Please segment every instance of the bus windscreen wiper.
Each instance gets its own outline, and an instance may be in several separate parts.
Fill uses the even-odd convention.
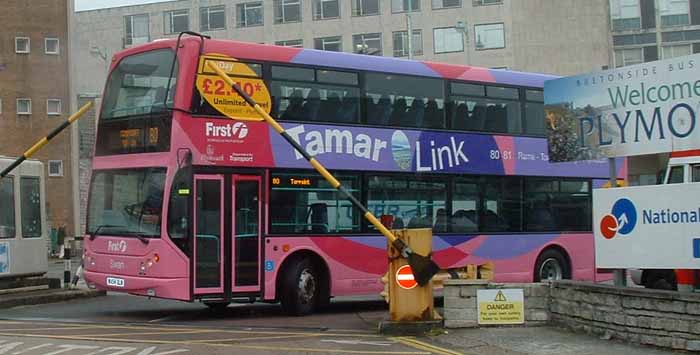
[[[105,224],[97,227],[93,232],[89,234],[89,240],[94,240],[97,236],[101,229],[106,228],[112,228],[123,227],[125,226],[117,225],[111,225]]]
[[[134,237],[143,243],[143,244],[148,245],[150,241],[150,239],[139,233],[135,232],[123,232],[123,233]]]

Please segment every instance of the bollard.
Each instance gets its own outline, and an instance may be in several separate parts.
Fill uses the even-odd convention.
[[[388,276],[388,289],[391,320],[397,322],[429,321],[434,319],[433,314],[434,307],[432,283],[428,283],[424,288],[418,285],[406,260],[400,256],[400,252],[389,243],[388,254],[390,261]],[[414,251],[422,255],[430,255],[432,248],[432,229],[407,229],[395,231],[396,236],[404,241]]]
[[[64,250],[64,288],[69,288],[71,283],[71,250],[68,246]]]

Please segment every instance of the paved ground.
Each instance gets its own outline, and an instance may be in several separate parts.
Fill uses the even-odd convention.
[[[214,312],[202,305],[116,294],[110,294],[104,297],[0,310],[0,354],[52,355],[57,354],[96,355],[120,354],[159,355],[180,353],[203,354],[398,354],[624,354],[651,355],[672,353],[652,348],[633,346],[568,332],[550,327],[522,328],[491,328],[464,330],[453,330],[425,337],[389,337],[376,334],[377,322],[387,315],[386,306],[383,301],[369,300],[348,300],[334,301],[328,310],[306,317],[288,317],[281,312],[279,306],[261,303],[252,304],[235,304],[222,312]]]

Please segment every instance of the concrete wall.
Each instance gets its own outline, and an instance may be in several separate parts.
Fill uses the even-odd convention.
[[[610,285],[568,281],[534,284],[490,284],[478,281],[462,280],[449,280],[445,282],[444,297],[444,314],[445,326],[449,328],[476,327],[478,318],[476,303],[476,290],[486,288],[522,288],[525,296],[525,325],[551,324],[564,326],[572,330],[591,334],[610,339],[617,339],[639,344],[652,345],[667,348],[700,351],[700,295],[693,293],[682,293],[669,291],[649,290],[641,288],[621,288]]]

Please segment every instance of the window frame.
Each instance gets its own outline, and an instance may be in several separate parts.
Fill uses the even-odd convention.
[[[435,7],[434,2],[436,0],[431,0],[431,9],[434,10],[451,9],[462,8],[463,6],[463,0],[456,0],[460,3],[458,5],[448,6],[444,6],[444,1],[446,0],[440,0],[438,1],[442,1],[443,5],[442,7]]]
[[[16,114],[19,115],[31,115],[32,113],[32,99],[30,98],[17,98],[16,101]],[[19,111],[20,107],[20,101],[24,101],[28,103],[28,110],[26,111]]]
[[[404,1],[402,0],[388,0],[390,1],[390,5],[391,13],[394,14],[406,13],[411,12],[411,13],[416,12],[420,12],[421,10],[421,1],[419,0],[408,0],[411,4],[411,10],[408,10],[402,7],[402,10],[395,10],[394,6],[394,2],[397,1]],[[412,6],[415,2],[416,3],[418,7],[416,9]],[[380,11],[381,13],[381,8]]]
[[[59,38],[53,37],[46,37],[45,39],[44,37],[45,50],[45,54],[50,55],[60,55],[60,42]],[[49,51],[48,44],[51,41],[55,41],[56,45],[56,50],[54,51]]]
[[[16,36],[15,39],[15,53],[18,54],[29,54],[31,51],[31,38],[28,36]],[[20,50],[19,45],[18,45],[20,40],[26,40],[26,50]]]
[[[43,192],[41,186],[42,178],[38,176],[20,176],[20,187],[19,191],[20,199],[20,206],[21,235],[23,239],[29,239],[40,238],[43,236],[44,230],[43,220],[44,218],[41,207],[44,200]],[[30,206],[26,206],[23,202],[26,198],[24,194],[24,181],[35,181],[37,185],[38,195],[39,193],[38,210],[39,231],[38,235],[29,235],[25,232],[29,228],[25,222],[25,213],[29,214]]]
[[[366,33],[354,34],[352,35],[353,49],[353,53],[359,54],[374,55],[383,56],[383,34],[380,32],[375,32],[373,33]],[[378,51],[371,53],[363,53],[357,51],[357,45],[355,42],[359,39],[362,43],[360,44],[368,45],[365,43],[369,40],[365,37],[368,36],[378,36],[378,37],[368,39],[372,41],[378,41],[379,45]],[[367,50],[372,49],[368,47]]]
[[[135,43],[134,40],[136,38],[145,38],[143,37],[134,37],[134,19],[139,18],[146,18],[146,24],[147,32],[145,37],[147,42],[149,42],[151,37],[150,34],[150,17],[148,13],[142,13],[138,14],[125,15],[124,18],[125,22],[124,23],[124,48],[126,48],[135,45],[142,44],[142,42]],[[129,32],[127,30],[127,21],[129,21],[131,29],[131,36],[129,36]]]
[[[48,116],[58,116],[62,115],[62,100],[60,99],[47,99],[46,104],[47,102],[47,111],[46,111]],[[58,110],[56,111],[50,111],[49,109],[51,101],[58,104]]]
[[[343,36],[341,35],[339,36],[334,36],[318,37],[314,38],[314,49],[325,51],[338,52],[343,52]],[[339,49],[338,51],[334,51],[325,49],[326,44],[325,40],[330,40],[333,39],[337,39],[338,45],[339,45]],[[322,41],[322,46],[325,48],[318,48],[316,47],[317,41]]]
[[[168,35],[177,34],[183,31],[173,31],[174,25],[174,17],[179,16],[177,17],[182,17],[183,12],[187,18],[187,27],[186,31],[190,30],[191,26],[190,25],[190,9],[179,9],[177,10],[164,11],[164,18],[165,16],[164,24],[164,34]],[[179,12],[181,14],[175,14]]]
[[[295,48],[303,48],[303,39],[293,39],[291,40],[283,40],[277,41],[276,40],[275,45],[279,46]],[[297,42],[298,40],[298,45],[291,45],[287,42]]]
[[[439,27],[433,28],[433,53],[436,54],[459,53],[465,51],[465,45],[464,34],[458,30],[457,30],[455,26],[451,26],[447,27]],[[461,50],[452,50],[438,51],[436,37],[436,31],[441,30],[449,30],[449,28],[453,30],[461,36]]]
[[[48,174],[46,174],[50,177],[63,177],[64,175],[64,169],[63,160],[48,160],[48,164],[47,166],[48,170]],[[58,172],[56,173],[51,173],[52,169],[51,168],[52,164],[58,164]]]
[[[253,27],[264,26],[264,1],[250,1],[248,2],[236,4],[236,28],[244,28]],[[261,14],[261,19],[260,23],[254,23],[250,24],[248,20],[249,17],[247,11],[249,10],[248,6],[252,4],[257,4],[257,7],[259,7]],[[239,21],[241,12],[243,13],[244,20],[243,24]]]
[[[505,23],[501,22],[497,23],[482,23],[474,25],[474,47],[476,51],[493,50],[504,49],[507,47],[506,34]],[[501,30],[503,41],[503,45],[499,47],[478,47],[478,42],[479,44],[477,28],[481,26],[492,26],[494,25],[501,25]]]
[[[273,24],[281,24],[298,23],[303,22],[303,13],[302,0],[274,0],[273,5]],[[298,7],[299,19],[291,21],[286,20],[286,12],[285,10],[286,6],[290,6],[292,5],[297,5]],[[282,12],[279,14],[277,13],[278,9]],[[292,2],[288,4],[286,2]]]
[[[397,55],[396,50],[396,35],[401,33],[402,42],[406,41],[406,48],[407,44],[408,30],[401,30],[399,31],[392,31],[392,52],[393,56],[397,58],[408,57],[408,48],[402,49],[402,53],[399,55]],[[422,29],[413,29],[412,31],[414,36],[413,41],[413,56],[420,56],[424,54],[423,42]],[[416,42],[415,37],[417,34],[420,38],[420,41],[417,42],[420,43],[420,51],[416,51]]]
[[[200,7],[199,10],[200,26],[200,30],[204,32],[217,31],[226,30],[227,26],[226,13],[226,6],[222,4],[223,5],[216,5]],[[222,27],[212,28],[211,23],[211,19],[212,9],[215,9],[215,13],[219,12],[223,13],[223,23]],[[206,11],[207,21],[206,25],[207,27],[205,30],[204,25],[201,20],[202,19],[203,11]]]
[[[376,16],[381,15],[381,0],[376,0],[377,2],[377,12],[375,13],[368,13],[360,12],[363,8],[362,4],[364,4],[364,1],[376,1],[374,0],[351,0],[351,17],[355,17]],[[355,4],[359,5],[354,8]],[[358,11],[353,11],[355,9]]]
[[[497,5],[501,5],[503,4],[503,0],[473,0],[472,2],[472,6],[486,6]]]
[[[342,16],[342,4],[340,0],[313,0],[312,5],[312,19],[315,21],[319,21],[336,19],[340,19]],[[323,16],[323,3],[326,2],[331,2],[331,1],[335,2],[337,6],[338,10],[338,15],[333,17],[327,17]]]

